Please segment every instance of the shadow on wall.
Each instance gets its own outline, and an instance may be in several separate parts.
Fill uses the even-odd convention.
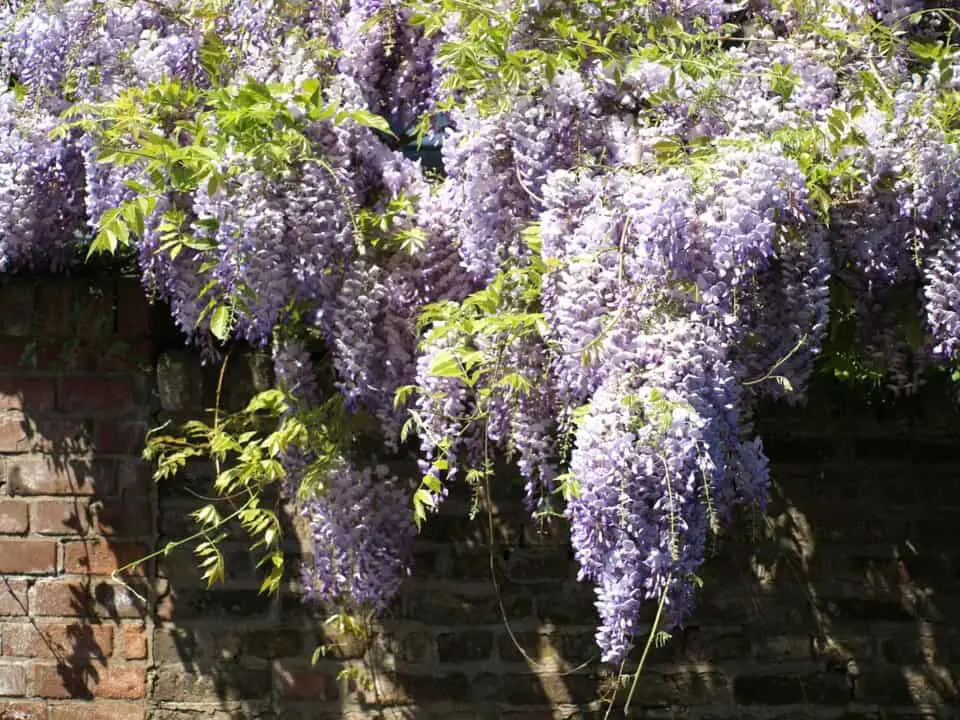
[[[0,661],[0,718],[72,718],[87,714],[95,699],[98,714],[120,720],[142,716],[146,685],[149,583],[143,572],[129,575],[129,589],[110,581],[111,572],[145,553],[153,542],[152,487],[138,456],[147,417],[144,412],[150,361],[146,305],[137,289],[125,283],[5,280],[0,284],[0,478],[4,498],[0,504],[0,621],[2,625],[2,657]]]
[[[960,615],[960,490],[954,471],[960,452],[958,415],[932,390],[928,396],[872,410],[858,402],[843,406],[844,389],[822,387],[805,410],[765,407],[757,422],[771,458],[775,486],[766,513],[746,513],[707,564],[698,610],[686,629],[654,657],[638,686],[636,707],[671,711],[673,717],[752,717],[936,718],[955,717],[960,709],[960,635],[955,621]]]
[[[244,540],[227,541],[227,582],[207,591],[188,547],[112,582],[109,574],[162,544],[194,532],[189,516],[209,490],[209,469],[198,465],[178,480],[155,486],[140,456],[145,428],[162,420],[186,420],[212,404],[216,371],[177,347],[180,339],[152,327],[143,298],[131,285],[89,286],[61,282],[0,284],[0,447],[4,498],[0,503],[0,720],[259,718],[491,718],[602,718],[616,679],[597,660],[592,589],[578,581],[564,529],[543,535],[522,516],[519,487],[501,482],[491,497],[495,546],[489,547],[485,514],[469,520],[470,494],[461,487],[428,522],[417,545],[415,570],[394,607],[365,642],[337,632],[320,611],[301,604],[295,576],[304,530],[287,514],[290,580],[282,596],[263,596]],[[685,630],[650,656],[633,704],[633,717],[715,718],[950,717],[958,710],[960,563],[960,487],[952,473],[960,454],[957,415],[925,398],[878,416],[843,408],[829,387],[803,411],[764,408],[758,423],[772,457],[776,491],[766,514],[747,514],[726,537],[707,566],[698,611]],[[226,404],[236,406],[266,380],[263,360],[251,354],[229,365]],[[329,649],[314,667],[310,658],[320,644]]]

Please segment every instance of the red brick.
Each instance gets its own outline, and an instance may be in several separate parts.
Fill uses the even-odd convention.
[[[46,336],[77,337],[85,339],[105,336],[112,333],[115,325],[114,304],[114,294],[111,288],[93,286],[81,281],[73,282],[62,279],[56,283],[46,283],[40,286],[36,299],[37,312],[39,324]]]
[[[27,614],[28,602],[28,587],[27,580],[7,578],[0,578],[0,616],[23,616]]]
[[[132,421],[102,421],[97,424],[95,445],[98,453],[110,454],[135,455],[139,457],[142,452],[147,428],[145,423]]]
[[[117,302],[117,328],[120,336],[126,338],[137,338],[149,335],[151,331],[151,317],[150,306],[141,285],[136,280],[121,280],[118,285]]]
[[[108,701],[99,700],[95,701],[68,702],[50,705],[48,720],[142,720],[146,717],[144,703],[117,701]]]
[[[108,578],[87,576],[83,578],[39,580],[30,588],[29,595],[30,615],[37,617],[59,616],[63,617],[78,616],[97,619],[116,618],[142,618],[146,611],[145,604],[126,587]],[[146,594],[146,588],[137,588],[141,596]]]
[[[0,502],[0,533],[5,534],[17,534],[26,533],[28,529],[28,507],[25,501],[19,500],[4,500]]]
[[[32,335],[36,296],[34,284],[21,281],[7,282],[0,285],[0,307],[4,308],[0,322],[5,334],[22,337]]]
[[[87,495],[95,493],[105,495],[113,494],[116,486],[116,467],[113,462],[79,457],[53,460],[47,456],[25,456],[0,458],[0,473],[7,484],[10,491],[16,495]]]
[[[36,311],[40,326],[46,336],[64,336],[73,334],[77,306],[73,296],[75,284],[67,280],[55,283],[46,283],[38,289],[35,299]]]
[[[91,369],[98,372],[111,373],[128,372],[132,371],[147,372],[152,371],[152,362],[154,351],[152,342],[148,339],[135,339],[112,342],[91,361]]]
[[[125,658],[129,660],[141,660],[146,659],[148,647],[146,627],[141,623],[136,624],[123,625],[123,653]]]
[[[131,378],[122,376],[109,378],[66,378],[61,382],[60,403],[61,410],[71,413],[108,413],[115,416],[130,412],[135,406],[135,395]]]
[[[107,575],[149,554],[149,548],[139,543],[129,543],[125,542],[113,543],[99,538],[84,541],[67,543],[64,548],[64,571],[68,573],[103,575]],[[143,575],[149,563],[136,566],[125,571],[125,575]]]
[[[0,720],[47,720],[46,704],[41,701],[9,701],[5,702],[0,702]]]
[[[55,407],[55,381],[51,378],[36,378],[16,376],[0,377],[0,410],[22,410],[33,415],[52,411]]]
[[[18,411],[0,414],[0,451],[10,453],[43,452],[57,456],[89,454],[92,449],[91,432],[86,423],[74,420],[24,418]]]
[[[113,664],[102,666],[71,668],[72,672],[63,672],[56,664],[38,663],[32,667],[32,680],[33,692],[36,696],[51,698],[72,698],[93,696],[97,698],[124,699],[139,699],[145,697],[146,683],[146,673],[143,665],[129,665]]]
[[[35,369],[38,364],[36,354],[37,344],[29,339],[6,337],[0,337],[0,369],[10,371],[18,371]]]
[[[61,535],[84,533],[90,528],[90,511],[87,499],[79,498],[64,500],[41,501],[34,503],[31,509],[31,525],[33,533]]]
[[[32,657],[68,657],[79,662],[82,658],[90,661],[103,660],[113,653],[113,630],[112,626],[83,623],[5,623],[2,630],[2,642],[3,654],[7,656]]]
[[[26,668],[22,665],[10,665],[4,664],[0,666],[0,696],[22,696],[26,694]]]
[[[0,574],[42,574],[53,573],[56,569],[57,545],[55,540],[0,539]]]

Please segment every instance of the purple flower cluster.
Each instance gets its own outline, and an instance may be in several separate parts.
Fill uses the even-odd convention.
[[[667,320],[653,333],[637,339],[634,371],[610,374],[591,399],[589,414],[579,428],[570,466],[578,481],[579,493],[568,505],[572,539],[582,578],[595,583],[601,623],[596,637],[605,661],[619,662],[643,630],[638,618],[640,605],[665,594],[666,630],[683,621],[692,609],[694,578],[702,562],[706,537],[715,518],[727,520],[736,503],[762,501],[766,497],[768,478],[766,463],[757,442],[740,442],[738,386],[721,337],[703,323]]]
[[[84,226],[85,219],[82,193],[79,186],[83,176],[83,160],[75,144],[67,140],[50,141],[48,134],[55,126],[55,118],[41,109],[32,112],[16,103],[11,92],[0,93],[0,270],[8,271],[22,267],[61,267],[76,260],[72,244]]]
[[[412,543],[416,533],[407,492],[396,478],[390,476],[386,468],[359,468],[348,463],[329,474],[321,491],[302,505],[301,513],[312,530],[314,554],[312,563],[304,566],[301,576],[309,598],[321,602],[346,602],[348,607],[382,611],[396,595],[411,560]]]

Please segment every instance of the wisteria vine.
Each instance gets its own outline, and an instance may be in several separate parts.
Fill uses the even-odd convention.
[[[659,602],[666,631],[689,617],[708,540],[744,505],[764,505],[770,480],[766,457],[751,424],[760,397],[800,402],[825,350],[831,369],[875,378],[893,392],[914,392],[930,365],[952,365],[960,347],[960,76],[954,11],[902,0],[762,0],[736,5],[716,0],[509,0],[478,4],[444,0],[23,0],[0,7],[0,270],[71,269],[92,253],[110,251],[137,262],[147,291],[167,303],[184,334],[213,359],[231,338],[271,348],[279,394],[257,402],[250,416],[269,408],[284,430],[256,450],[268,456],[258,487],[277,480],[311,528],[316,560],[302,572],[309,597],[375,613],[388,606],[410,565],[413,537],[454,483],[484,476],[495,453],[511,458],[524,484],[528,511],[542,519],[565,517],[582,579],[595,586],[602,659],[621,662],[645,630],[637,618],[642,603]],[[409,483],[358,450],[358,436],[372,431],[384,454],[416,454],[423,476]],[[442,172],[415,159],[422,143],[442,146]],[[244,522],[261,534],[273,527],[255,507]],[[920,311],[902,333],[904,292]],[[226,471],[223,487],[235,488],[239,471]]]

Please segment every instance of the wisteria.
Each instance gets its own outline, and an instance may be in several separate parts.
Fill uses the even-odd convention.
[[[525,487],[526,510],[542,522],[567,522],[581,578],[596,588],[597,640],[604,660],[621,662],[647,631],[638,618],[643,603],[661,604],[665,632],[689,618],[707,543],[742,506],[765,503],[770,472],[753,421],[759,397],[799,404],[818,371],[879,382],[895,393],[914,392],[934,365],[953,365],[960,350],[960,79],[960,50],[951,44],[949,8],[910,0],[824,0],[813,4],[780,2],[512,0],[448,7],[437,0],[224,0],[25,0],[0,6],[0,271],[68,270],[100,250],[137,264],[149,295],[166,303],[185,336],[213,360],[231,339],[270,349],[288,423],[293,447],[275,450],[284,493],[310,528],[314,552],[302,575],[310,599],[378,612],[388,607],[409,569],[415,532],[458,482],[488,478],[497,458],[507,459]],[[413,455],[422,476],[400,479],[378,463]],[[414,158],[427,144],[440,145],[441,168]]]

